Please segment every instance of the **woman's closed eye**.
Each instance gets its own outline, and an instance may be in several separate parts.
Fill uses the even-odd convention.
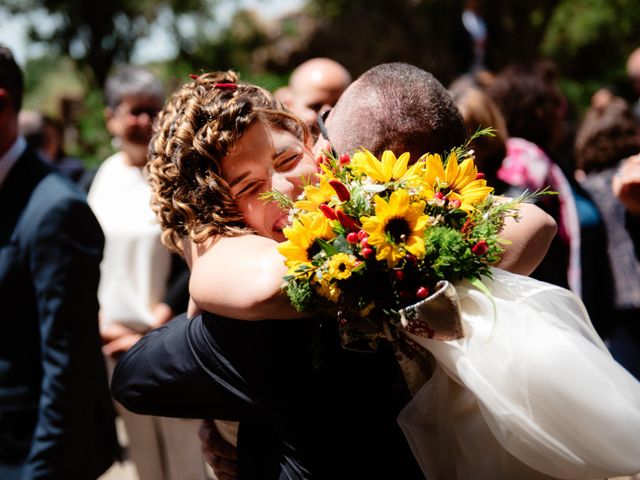
[[[259,181],[255,180],[253,181],[249,181],[240,186],[240,187],[235,194],[235,197],[238,198],[251,194],[258,192],[264,182]]]
[[[295,167],[299,162],[302,157],[303,153],[298,151],[297,153],[285,156],[285,157],[278,161],[276,165],[276,169],[280,171],[286,171],[291,169]]]

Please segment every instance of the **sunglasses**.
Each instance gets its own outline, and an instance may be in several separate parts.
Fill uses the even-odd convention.
[[[317,123],[321,136],[331,145],[330,150],[331,155],[336,159],[338,158],[337,152],[332,145],[328,132],[325,125],[325,122],[328,116],[332,109],[329,108],[319,113],[317,117]]]

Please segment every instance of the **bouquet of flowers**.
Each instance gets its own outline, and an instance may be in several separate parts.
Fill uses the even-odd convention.
[[[299,199],[286,206],[291,208],[291,226],[283,230],[287,240],[278,247],[288,266],[285,287],[292,304],[301,311],[328,311],[338,318],[344,346],[359,349],[376,348],[379,339],[407,340],[397,333],[402,328],[431,337],[445,329],[447,338],[461,337],[463,333],[455,318],[446,326],[436,328],[428,321],[412,322],[408,307],[428,299],[452,300],[451,284],[466,278],[483,290],[481,277],[491,275],[490,267],[501,259],[504,242],[498,237],[505,218],[518,216],[517,206],[525,197],[502,202],[492,195],[493,188],[487,185],[483,174],[477,171],[472,151],[467,147],[475,135],[466,144],[449,152],[443,157],[439,154],[426,153],[411,165],[408,152],[398,156],[386,150],[379,159],[363,148],[352,156],[324,154],[317,184],[307,185]]]

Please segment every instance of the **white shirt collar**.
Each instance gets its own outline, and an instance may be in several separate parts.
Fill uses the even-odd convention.
[[[2,186],[12,168],[16,162],[24,152],[27,146],[26,140],[20,135],[13,144],[0,159],[0,187]]]

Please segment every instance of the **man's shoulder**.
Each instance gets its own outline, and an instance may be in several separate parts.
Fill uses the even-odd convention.
[[[21,225],[34,236],[46,236],[48,232],[58,231],[62,226],[66,229],[73,228],[73,222],[80,222],[85,228],[94,230],[99,228],[94,216],[87,202],[86,195],[81,188],[59,172],[50,171],[36,185],[23,212]]]
[[[86,205],[86,195],[81,189],[69,179],[57,171],[52,171],[45,175],[35,188],[31,197],[30,204],[34,204],[37,208],[47,212],[55,210],[70,208],[75,204]]]

